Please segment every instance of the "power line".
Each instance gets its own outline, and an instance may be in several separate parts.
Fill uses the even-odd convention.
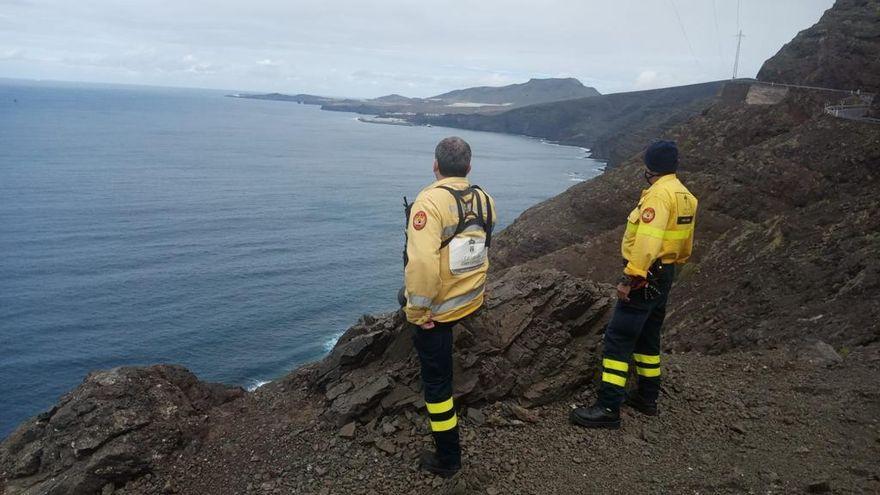
[[[736,25],[737,32],[740,32],[741,27],[740,24],[740,16],[741,0],[738,0],[737,3]]]
[[[701,63],[696,55],[692,45],[690,41],[676,5],[674,0],[669,0],[673,8],[676,17],[690,52],[695,62],[700,69],[704,70]]]
[[[734,63],[732,79],[736,79],[738,70],[740,54],[741,44],[742,38],[746,36],[743,35],[741,29],[737,36],[738,40],[735,60]]]

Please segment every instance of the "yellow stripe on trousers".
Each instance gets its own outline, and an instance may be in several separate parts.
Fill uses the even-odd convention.
[[[426,403],[427,410],[431,414],[438,414],[446,412],[453,408],[453,398],[451,397],[444,401],[437,403]]]
[[[441,432],[453,429],[457,426],[457,415],[453,415],[450,419],[441,421],[430,421],[431,429],[434,432]]]
[[[660,364],[660,355],[647,355],[635,353],[633,357],[636,362],[647,364]]]
[[[625,372],[628,371],[628,362],[620,361],[609,358],[603,358],[603,368],[608,369]]]
[[[650,377],[655,377],[660,376],[661,372],[660,368],[643,368],[637,366],[636,372],[639,376]]]
[[[602,377],[602,381],[610,383],[621,387],[625,387],[626,382],[626,378],[622,376],[611,373],[603,372]]]

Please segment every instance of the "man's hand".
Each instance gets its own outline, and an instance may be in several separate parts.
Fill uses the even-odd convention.
[[[617,292],[617,297],[621,300],[625,302],[629,302],[630,300],[629,296],[631,289],[631,284],[618,283],[617,288],[616,286]]]
[[[624,274],[618,282],[616,289],[618,298],[625,302],[630,302],[630,297],[631,290],[644,288],[647,284],[647,279],[640,277],[635,277]]]
[[[434,322],[429,320],[429,321],[420,325],[420,328],[427,330],[432,329],[435,327],[435,323]]]

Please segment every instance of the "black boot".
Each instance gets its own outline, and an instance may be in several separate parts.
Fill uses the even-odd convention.
[[[646,400],[637,392],[632,392],[627,394],[624,404],[641,413],[650,416],[656,416],[658,413],[657,405],[655,401],[650,402]]]
[[[420,457],[420,468],[431,473],[445,478],[449,478],[455,475],[461,468],[460,463],[454,464],[447,464],[442,462],[435,452],[423,451]]]
[[[610,408],[603,407],[597,404],[590,407],[579,407],[573,410],[570,414],[570,421],[574,424],[589,428],[600,428],[619,429],[621,424],[619,411],[615,411]]]

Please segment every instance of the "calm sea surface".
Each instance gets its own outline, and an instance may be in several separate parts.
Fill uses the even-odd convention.
[[[388,126],[356,122],[353,114],[320,111],[316,106],[230,98],[211,91],[31,83],[0,80],[0,438],[8,434],[19,422],[47,408],[94,369],[165,362],[182,364],[207,380],[252,387],[326,353],[338,335],[362,314],[394,310],[402,275],[402,195],[412,197],[431,180],[432,150],[440,138],[456,133],[470,142],[474,151],[472,180],[495,195],[501,228],[528,207],[598,173],[602,164],[586,158],[583,149],[549,145],[528,138],[436,128]]]

